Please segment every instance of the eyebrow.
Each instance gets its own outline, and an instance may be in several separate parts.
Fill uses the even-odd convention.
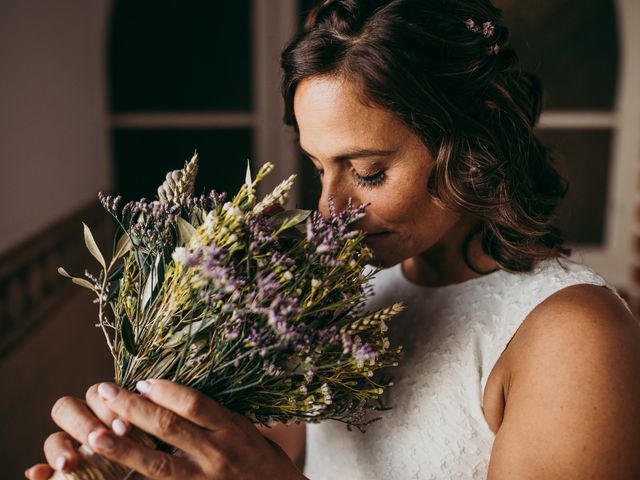
[[[387,156],[394,153],[398,151],[398,149],[387,150],[381,149],[358,149],[349,151],[336,156],[329,159],[336,162],[343,161],[353,159],[376,156]],[[314,156],[309,153],[301,146],[300,147],[301,151],[306,155],[312,159],[317,160]]]

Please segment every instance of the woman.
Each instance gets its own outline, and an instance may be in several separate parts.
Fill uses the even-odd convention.
[[[536,78],[518,70],[506,28],[498,24],[500,11],[483,0],[326,0],[309,13],[305,31],[283,51],[285,119],[299,133],[300,144],[319,172],[323,191],[318,207],[325,213],[330,197],[340,209],[349,198],[370,205],[362,225],[382,271],[374,282],[373,304],[401,300],[410,307],[390,325],[392,340],[404,344],[406,353],[387,400],[392,408],[363,435],[331,422],[307,425],[307,475],[309,479],[410,478],[459,479],[630,479],[640,477],[640,375],[640,327],[611,287],[590,269],[563,259],[568,252],[561,234],[550,222],[566,188],[532,130],[540,112],[541,87]],[[86,402],[68,397],[57,402],[52,417],[66,432],[53,433],[44,446],[49,465],[37,465],[28,472],[30,478],[47,478],[53,466],[72,470],[76,460],[71,441],[89,442],[97,451],[154,478],[304,478],[283,452],[260,434],[288,439],[287,452],[292,458],[301,451],[305,433],[300,426],[258,430],[245,420],[188,389],[163,380],[140,384],[141,397],[104,384],[89,389]],[[181,457],[150,451],[123,436],[133,424],[183,450]]]

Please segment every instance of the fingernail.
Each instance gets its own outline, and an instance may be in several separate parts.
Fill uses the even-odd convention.
[[[26,469],[28,470],[25,470],[24,474],[26,478],[30,478],[29,473],[31,469]]]
[[[127,427],[125,423],[121,420],[117,418],[112,421],[112,429],[116,434],[120,436],[124,436],[125,435],[127,431]]]
[[[104,399],[109,400],[113,399],[118,393],[118,389],[115,384],[109,383],[101,383],[98,388],[99,393]]]
[[[63,470],[67,465],[67,459],[66,457],[61,455],[61,456],[58,457],[55,463],[55,469],[58,470]]]
[[[136,385],[136,389],[141,393],[144,394],[148,394],[151,388],[151,384],[147,381],[138,381]]]
[[[115,443],[113,439],[106,434],[99,435],[99,433],[94,431],[89,434],[88,439],[90,445],[94,447],[102,450],[109,451],[113,449]]]

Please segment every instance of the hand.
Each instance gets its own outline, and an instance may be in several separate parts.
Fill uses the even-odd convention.
[[[45,452],[49,465],[36,465],[29,470],[30,479],[48,478],[58,458],[65,458],[68,464],[64,470],[72,470],[78,457],[72,447],[72,439],[86,443],[99,454],[131,468],[151,479],[272,479],[305,479],[302,474],[277,445],[265,438],[253,424],[242,415],[232,412],[195,390],[164,380],[151,380],[137,384],[142,396],[118,388],[113,383],[92,386],[87,393],[87,403],[68,397],[59,400],[51,413],[56,423],[69,433],[59,432],[50,436],[45,444]],[[151,449],[123,435],[122,424],[128,430],[134,425],[183,451],[182,457]],[[105,425],[112,425],[115,434]],[[89,406],[98,417],[92,416]]]

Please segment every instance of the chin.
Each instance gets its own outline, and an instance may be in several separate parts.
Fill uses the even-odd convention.
[[[370,263],[372,266],[382,268],[388,268],[393,266],[399,263],[403,260],[398,254],[398,252],[393,252],[388,249],[383,248],[381,249],[377,249],[370,247],[373,253],[373,257]]]
[[[397,242],[391,241],[390,240],[393,234],[386,234],[379,236],[373,236],[365,239],[364,243],[370,248],[373,254],[373,257],[370,264],[376,267],[383,268],[389,268],[404,260],[403,254],[401,253],[397,247]]]

